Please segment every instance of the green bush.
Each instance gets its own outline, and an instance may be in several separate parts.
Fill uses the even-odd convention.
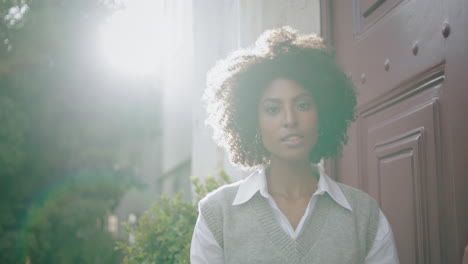
[[[75,0],[53,1],[8,0],[0,2],[0,95],[0,264],[28,263],[43,264],[120,263],[120,255],[115,250],[115,239],[105,229],[106,217],[131,185],[124,179],[134,177],[145,151],[137,151],[137,144],[145,144],[146,140],[158,137],[160,129],[158,96],[153,93],[155,87],[146,80],[132,80],[127,77],[113,74],[100,61],[95,49],[95,31],[115,9],[105,3],[117,1]],[[124,159],[127,154],[132,158]]]
[[[123,263],[128,264],[139,264],[143,263],[152,264],[157,264],[161,263],[168,264],[176,263],[179,264],[190,263],[189,256],[191,239],[198,212],[197,204],[206,194],[222,185],[230,182],[229,178],[224,171],[219,171],[219,181],[210,175],[203,184],[197,179],[192,179],[196,196],[194,201],[186,201],[182,199],[182,191],[172,197],[163,195],[159,201],[155,202],[151,209],[145,212],[136,224],[125,223],[126,233],[131,236],[133,241],[127,242],[118,242],[118,247],[124,255]]]
[[[56,188],[39,199],[29,211],[23,231],[24,235],[22,241],[23,251],[21,257],[30,259],[32,263],[119,263],[121,259],[120,252],[115,251],[115,239],[105,228],[106,214],[116,207],[121,196],[128,190],[132,183],[121,176],[104,172],[84,172],[78,173]],[[26,263],[17,261],[13,263]]]

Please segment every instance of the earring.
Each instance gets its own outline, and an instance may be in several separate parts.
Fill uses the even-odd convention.
[[[259,145],[257,146],[262,146],[263,144],[261,136],[258,132],[258,130],[255,135],[255,143]]]
[[[257,129],[254,140],[255,146],[255,151],[257,158],[257,162],[260,164],[268,164],[269,162],[269,153],[265,147],[263,143],[263,141],[261,135]]]

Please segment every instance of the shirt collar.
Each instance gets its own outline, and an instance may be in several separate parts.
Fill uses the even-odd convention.
[[[233,202],[233,206],[242,204],[248,201],[258,192],[263,196],[267,198],[270,197],[268,191],[265,172],[265,168],[260,168],[254,172],[240,183],[236,196]],[[326,174],[321,166],[313,165],[318,171],[320,176],[316,192],[315,191],[314,195],[321,195],[325,193],[328,193],[336,203],[349,210],[352,211],[352,209],[348,201],[340,188],[337,183]]]

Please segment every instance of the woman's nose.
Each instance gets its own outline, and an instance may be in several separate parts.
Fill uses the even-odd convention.
[[[297,117],[295,112],[294,109],[285,109],[285,111],[283,123],[284,127],[293,127],[297,126]]]

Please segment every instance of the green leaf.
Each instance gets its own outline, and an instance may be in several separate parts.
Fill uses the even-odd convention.
[[[219,181],[211,176],[205,179],[204,183],[200,183],[200,179],[194,178],[192,180],[197,197],[195,203],[183,200],[183,193],[180,192],[171,197],[163,195],[155,202],[151,208],[143,214],[135,225],[127,223],[124,224],[127,234],[132,234],[135,238],[135,243],[123,242],[119,242],[117,246],[124,256],[124,263],[164,263],[171,264],[190,263],[189,255],[190,251],[190,244],[194,226],[198,215],[197,202],[209,192],[231,181],[224,171],[219,171]]]

